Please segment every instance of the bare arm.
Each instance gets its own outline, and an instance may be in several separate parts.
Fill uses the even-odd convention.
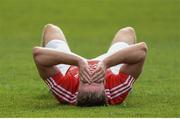
[[[115,65],[123,63],[128,64],[128,66],[132,66],[132,67],[136,65],[137,64],[141,63],[145,59],[146,51],[147,53],[147,48],[146,44],[142,42],[142,43],[135,44],[130,46],[131,47],[126,48],[115,53],[106,58],[101,62],[99,62],[98,66],[95,71],[93,76],[92,77],[92,81],[95,82],[100,82],[104,81],[105,74],[105,70],[110,67],[115,66]],[[139,73],[137,73],[139,71],[136,69],[142,69],[140,68],[135,68],[137,71],[137,72],[133,73],[128,73],[131,74],[132,74],[136,79]]]
[[[70,54],[62,52],[47,48],[41,47],[36,47],[34,48],[33,49],[34,57],[39,64],[43,66],[47,66],[46,67],[55,65],[60,64],[66,64],[78,66],[79,63],[83,61],[84,58],[75,54]]]
[[[34,47],[33,50],[33,56],[35,60],[36,64],[42,67],[47,67],[45,68],[51,67],[58,64],[65,64],[74,65],[79,67],[79,71],[80,75],[82,81],[90,83],[90,72],[88,64],[84,58],[76,54],[72,53],[70,54],[62,52],[47,48],[41,47]]]
[[[129,47],[121,50],[113,54],[105,59],[103,60],[105,61],[103,61],[106,68],[108,68],[116,65],[119,64],[123,63],[128,64],[135,64],[142,60],[142,58],[143,60],[145,56],[147,51],[147,47],[145,43],[143,42],[140,43],[132,45]]]

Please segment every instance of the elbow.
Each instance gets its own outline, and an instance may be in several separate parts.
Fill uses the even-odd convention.
[[[145,60],[148,50],[148,48],[145,42],[141,42],[140,44],[141,52],[142,50],[141,56],[143,60]]]
[[[33,57],[37,57],[40,53],[40,47],[34,47],[32,50]]]
[[[141,48],[146,54],[148,50],[148,48],[145,42],[141,42],[140,44],[141,46]]]
[[[41,50],[40,47],[35,47],[32,49],[32,53],[34,61],[37,63],[40,61]]]

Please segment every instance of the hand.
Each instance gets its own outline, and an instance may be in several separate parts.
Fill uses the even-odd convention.
[[[106,66],[105,66],[104,62],[99,62],[97,65],[97,66],[93,73],[91,78],[92,82],[100,83],[104,81],[105,77]]]
[[[83,60],[81,60],[78,65],[79,67],[79,71],[80,79],[83,83],[87,83],[91,84],[91,77],[92,71],[91,73],[90,68],[87,61]]]

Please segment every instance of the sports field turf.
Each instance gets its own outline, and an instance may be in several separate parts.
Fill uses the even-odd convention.
[[[180,0],[93,0],[0,0],[0,117],[180,117],[180,33]],[[130,26],[134,27],[137,33],[138,41],[145,41],[148,45],[149,49],[148,56],[144,69],[144,72],[135,84],[133,91],[124,103],[116,106],[100,107],[93,107],[83,108],[65,105],[61,105],[53,98],[45,85],[38,75],[32,58],[31,52],[33,46],[39,45],[41,37],[41,30],[46,23],[53,23],[59,26],[63,29],[72,50],[76,53],[88,58],[94,57],[106,51],[110,44],[111,40],[118,29],[126,26]]]

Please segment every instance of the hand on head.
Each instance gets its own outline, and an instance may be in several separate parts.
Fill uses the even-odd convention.
[[[83,106],[87,106],[102,105],[106,104],[105,86],[104,85],[105,73],[106,67],[105,67],[103,62],[99,62],[98,64],[92,64],[94,65],[90,64],[95,61],[91,61],[93,62],[89,62],[89,65],[86,61],[86,63],[79,64],[79,70],[80,80],[80,84],[78,90],[77,101],[77,105]]]
[[[79,68],[80,80],[84,83],[89,83],[87,84],[96,83],[102,83],[104,81],[105,73],[106,68],[103,62],[99,62],[97,65],[90,65],[86,62],[83,63],[82,62],[79,66]]]
[[[91,78],[92,82],[99,83],[103,82],[105,78],[105,74],[106,68],[103,62],[100,62],[96,65],[98,66],[94,69],[93,74]]]

